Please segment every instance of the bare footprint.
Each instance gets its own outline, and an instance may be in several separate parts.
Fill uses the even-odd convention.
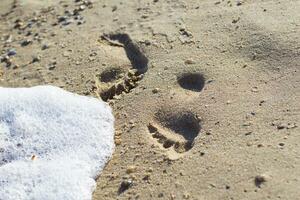
[[[137,44],[126,34],[121,34],[106,34],[101,37],[102,41],[111,46],[117,48],[123,48],[125,52],[127,58],[130,63],[130,66],[127,66],[127,70],[123,67],[115,67],[109,68],[104,71],[100,74],[96,76],[95,84],[96,88],[96,92],[104,101],[108,101],[118,95],[122,94],[123,92],[128,93],[137,86],[139,80],[143,79],[143,74],[147,71],[148,59],[139,48]]]
[[[181,156],[192,148],[194,144],[194,140],[198,135],[201,129],[200,120],[195,114],[190,111],[182,111],[177,113],[173,112],[164,111],[160,110],[162,111],[157,112],[155,116],[155,120],[148,124],[148,129],[152,137],[156,142],[162,149],[166,150],[167,154],[170,159],[177,159],[181,157]]]

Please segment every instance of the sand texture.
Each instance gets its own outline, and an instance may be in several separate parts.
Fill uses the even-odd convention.
[[[300,113],[300,0],[245,0],[241,1],[203,0],[121,0],[82,1],[2,0],[0,6],[0,48],[1,52],[0,87],[25,87],[50,84],[78,94],[102,98],[112,106],[115,118],[115,140],[116,148],[112,158],[97,180],[97,187],[93,196],[93,200],[136,199],[196,200],[235,199],[300,199],[300,137],[299,133]]]

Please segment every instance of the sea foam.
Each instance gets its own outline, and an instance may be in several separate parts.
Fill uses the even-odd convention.
[[[111,156],[114,148],[114,120],[111,109],[108,105],[100,100],[94,98],[77,95],[52,86],[39,86],[30,88],[0,88],[0,199],[3,200],[72,200],[86,200],[92,198],[92,193],[96,186],[95,179],[99,174]]]

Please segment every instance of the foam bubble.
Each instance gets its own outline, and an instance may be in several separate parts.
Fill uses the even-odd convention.
[[[114,134],[114,119],[110,107],[105,103],[98,99],[77,95],[52,86],[40,86],[31,88],[0,88],[0,199],[10,200],[22,199],[27,200],[31,199],[46,200],[60,199],[69,200],[86,200],[92,198],[92,193],[96,186],[95,178],[101,171],[113,152],[114,144],[113,138]]]

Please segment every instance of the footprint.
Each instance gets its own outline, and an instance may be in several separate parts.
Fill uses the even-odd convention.
[[[199,92],[203,89],[205,84],[205,80],[204,76],[200,73],[184,73],[177,77],[177,81],[179,85],[183,88],[187,90],[190,90],[195,92]]]
[[[181,157],[185,152],[189,151],[193,147],[195,138],[198,136],[201,129],[200,120],[195,114],[190,111],[171,112],[165,110],[161,110],[155,114],[154,121],[148,124],[148,129],[152,137],[162,149],[165,149],[170,159],[176,159]]]
[[[126,34],[120,34],[116,34],[102,35],[101,39],[106,42],[111,46],[116,46],[116,48],[120,48],[120,47],[124,48],[127,57],[131,64],[131,66],[126,70],[120,67],[116,67],[110,68],[104,71],[100,75],[96,75],[96,91],[102,99],[102,100],[107,101],[113,98],[117,95],[124,93],[122,92],[128,93],[137,86],[138,82],[143,78],[143,74],[147,71],[148,59],[142,52],[139,48],[137,44],[132,41],[130,37]]]

